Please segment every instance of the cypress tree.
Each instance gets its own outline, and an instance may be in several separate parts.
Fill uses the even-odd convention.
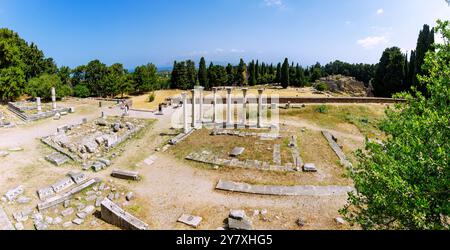
[[[241,86],[245,86],[248,84],[247,77],[247,67],[243,59],[241,57],[238,67],[237,71],[237,75],[236,79],[238,84]]]
[[[228,64],[226,68],[227,76],[227,84],[228,86],[232,86],[234,84],[235,78],[234,80],[235,76],[235,75],[233,66],[229,63]]]
[[[276,71],[276,77],[275,79],[276,83],[281,83],[281,63],[278,63]]]
[[[203,56],[200,60],[198,74],[198,80],[200,85],[205,87],[205,88],[209,89],[211,86],[208,85],[208,78],[206,64],[204,57]]]
[[[174,62],[171,75],[171,88],[179,88],[177,80],[177,61],[174,61]]]
[[[290,70],[289,69],[289,63],[287,58],[285,58],[284,62],[281,68],[281,84],[283,88],[287,88],[288,87],[290,82],[288,81],[290,80],[289,77]]]

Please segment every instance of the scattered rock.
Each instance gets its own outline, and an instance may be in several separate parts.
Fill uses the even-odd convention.
[[[306,163],[303,167],[303,171],[306,172],[317,172],[317,168],[316,168],[315,164],[311,163]]]
[[[128,192],[126,195],[126,200],[128,201],[132,201],[130,200],[134,199],[134,193],[132,192]]]
[[[72,226],[74,224],[70,221],[66,222],[64,222],[62,226],[64,227],[62,228],[68,228]]]
[[[73,208],[68,208],[64,210],[61,212],[61,214],[64,218],[65,217],[70,215],[73,214],[74,210]]]
[[[26,204],[31,202],[31,198],[23,196],[22,196],[17,199],[17,203],[22,204]]]
[[[73,220],[72,223],[77,224],[75,225],[80,225],[84,223],[84,220],[79,218],[77,218]]]
[[[81,219],[85,219],[87,217],[87,213],[83,212],[78,212],[76,215],[77,217]]]
[[[228,228],[234,230],[252,230],[252,225],[250,221],[246,218],[244,218],[240,220],[232,218],[228,218]]]
[[[196,228],[198,227],[202,220],[202,218],[201,217],[185,214],[183,214],[178,220],[178,222],[180,222],[193,227]]]
[[[244,210],[231,210],[229,216],[231,218],[237,219],[238,220],[243,219],[246,215]]]
[[[63,208],[68,208],[70,205],[70,200],[65,200],[63,206],[65,207]]]
[[[24,230],[24,225],[20,222],[16,223],[15,226],[16,230]]]
[[[60,224],[62,222],[62,218],[58,216],[59,217],[57,217],[53,220],[53,224],[56,225]]]
[[[5,157],[9,155],[9,152],[5,151],[0,151],[0,157]]]
[[[296,223],[299,227],[303,227],[306,223],[305,220],[301,219],[303,218],[298,218],[300,219],[297,219]]]
[[[336,219],[335,217],[335,222],[339,225],[344,225],[345,224],[345,220],[341,217],[337,217]]]

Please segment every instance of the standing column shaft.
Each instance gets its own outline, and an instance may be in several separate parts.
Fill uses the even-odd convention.
[[[199,119],[201,127],[203,124],[203,91],[204,87],[200,87],[198,88],[199,90],[199,114],[200,118]]]
[[[262,95],[263,91],[264,90],[260,89],[258,91],[258,103],[257,120],[257,127],[260,128],[262,127],[261,121],[262,111]]]
[[[194,107],[196,107],[196,103],[195,98],[196,98],[195,93],[196,92],[194,88],[192,91],[191,89],[192,97],[192,127],[195,128],[196,126],[196,111],[195,113],[196,108]]]
[[[216,110],[217,102],[217,88],[214,87],[213,90],[213,117],[212,121],[214,125],[215,124],[217,120],[217,108]]]
[[[244,127],[246,125],[247,117],[247,89],[245,88],[241,90],[243,91],[243,106],[242,123]]]
[[[55,110],[56,110],[56,92],[54,87],[52,87],[51,90],[52,105],[52,109]]]
[[[38,96],[36,99],[37,109],[37,111],[40,112],[42,111],[41,100],[40,96],[39,98]]]
[[[232,90],[231,88],[227,88],[227,125],[230,125],[232,122],[232,114],[231,101],[232,103],[231,96],[231,90]]]
[[[182,95],[183,109],[183,127],[185,135],[189,131],[188,124],[187,107],[187,94],[185,93],[180,94]]]

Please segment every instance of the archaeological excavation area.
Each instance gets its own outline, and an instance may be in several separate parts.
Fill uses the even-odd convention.
[[[357,161],[354,152],[364,146],[365,139],[380,140],[384,136],[376,126],[384,116],[384,109],[394,101],[390,99],[312,96],[302,97],[299,88],[295,97],[276,95],[277,90],[260,88],[213,88],[210,92],[200,87],[186,92],[179,91],[168,98],[155,109],[134,108],[132,99],[87,99],[72,98],[44,103],[39,99],[0,106],[0,170],[0,229],[15,230],[150,230],[160,229],[181,230],[258,230],[282,229],[295,230],[328,229],[357,229],[344,221],[338,211],[345,205],[348,193],[355,189],[348,175]]]

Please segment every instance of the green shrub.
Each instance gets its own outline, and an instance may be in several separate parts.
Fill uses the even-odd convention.
[[[316,108],[316,112],[318,112],[324,114],[328,113],[328,107],[325,105],[320,105],[320,106]]]
[[[73,93],[75,97],[84,98],[88,97],[90,96],[90,92],[89,88],[85,85],[81,84],[77,84],[73,89]]]
[[[154,101],[156,96],[155,97],[155,93],[153,92],[149,94],[148,100],[150,103]]]
[[[322,82],[318,84],[314,87],[319,91],[324,91],[328,90],[328,85],[325,83]]]

